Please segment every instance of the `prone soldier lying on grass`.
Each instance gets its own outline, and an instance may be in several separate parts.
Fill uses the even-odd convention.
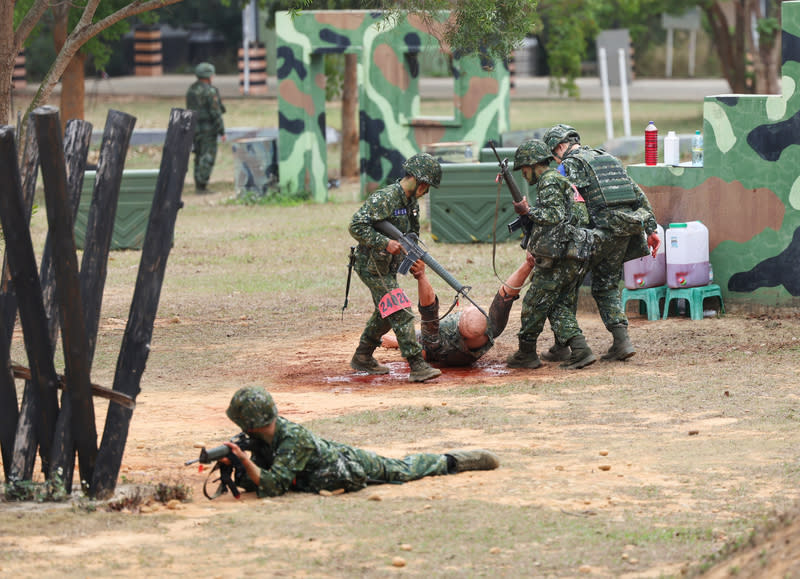
[[[243,387],[234,394],[226,413],[252,440],[252,456],[248,456],[234,441],[225,443],[241,464],[241,469],[236,473],[235,484],[262,497],[278,496],[292,490],[310,492],[346,490],[355,491],[365,488],[369,484],[402,483],[428,476],[452,474],[472,470],[491,470],[499,467],[499,458],[487,450],[456,450],[445,453],[422,453],[412,454],[400,459],[387,458],[371,452],[321,438],[303,426],[280,417],[272,397],[263,387]]]

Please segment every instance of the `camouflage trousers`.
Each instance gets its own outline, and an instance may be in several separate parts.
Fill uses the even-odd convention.
[[[578,289],[588,269],[588,263],[572,260],[557,260],[549,267],[542,267],[538,262],[535,268],[530,286],[523,299],[521,313],[521,326],[518,335],[520,341],[536,342],[543,329],[545,320],[548,319],[558,345],[564,346],[574,337],[582,334],[577,322],[576,316]]]
[[[445,454],[420,453],[408,455],[400,459],[387,458],[370,451],[339,444],[340,454],[343,460],[337,463],[349,464],[349,469],[357,480],[362,475],[356,471],[362,470],[363,474],[365,483],[403,483],[429,476],[448,474],[447,461]]]
[[[597,237],[596,241],[597,245],[595,255],[591,265],[591,293],[598,307],[601,318],[607,329],[619,324],[628,325],[628,319],[622,308],[620,283],[623,277],[623,266],[629,244],[637,242],[634,237],[613,237],[609,235]]]
[[[292,489],[302,492],[318,492],[322,490],[331,490],[344,489],[349,492],[361,490],[369,484],[394,483],[403,483],[429,476],[448,475],[447,457],[443,454],[419,453],[408,455],[400,459],[395,459],[382,456],[370,451],[352,447],[341,443],[333,443],[335,454],[317,468],[298,474]],[[245,476],[235,482],[247,491],[254,491],[258,487]]]
[[[194,161],[194,180],[196,186],[207,186],[215,163],[217,152],[217,134],[203,133],[196,133],[193,142],[195,156]]]
[[[370,291],[375,308],[366,325],[360,339],[361,342],[376,347],[380,345],[382,336],[392,329],[397,337],[399,348],[403,357],[407,359],[420,355],[422,351],[422,347],[417,340],[414,324],[414,316],[408,308],[397,311],[384,318],[380,314],[378,307],[381,299],[389,292],[399,287],[396,274],[392,270],[385,272],[379,272],[366,254],[358,254],[354,267],[359,277]]]

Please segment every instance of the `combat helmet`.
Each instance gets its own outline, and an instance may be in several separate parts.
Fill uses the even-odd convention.
[[[580,141],[580,135],[576,129],[566,124],[556,124],[545,132],[543,139],[547,146],[551,151],[554,149],[561,143],[572,140],[579,143]]]
[[[542,140],[536,139],[529,139],[521,144],[517,149],[515,154],[513,170],[519,170],[524,166],[532,166],[552,158],[552,153],[548,146]]]
[[[440,164],[433,156],[427,153],[418,153],[409,158],[403,163],[402,168],[406,173],[415,177],[418,182],[425,183],[437,188],[439,187],[441,181],[442,171]]]
[[[215,67],[211,63],[205,62],[200,62],[195,68],[195,73],[196,77],[201,78],[209,78],[215,75]]]
[[[226,412],[227,416],[245,432],[271,424],[278,415],[277,408],[271,395],[262,387],[252,386],[239,389],[233,396]]]

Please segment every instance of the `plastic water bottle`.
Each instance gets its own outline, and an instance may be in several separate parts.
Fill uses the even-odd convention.
[[[693,135],[692,146],[692,166],[703,166],[704,162],[703,140],[703,136],[700,130],[696,130],[694,137]]]
[[[678,165],[680,161],[679,139],[674,131],[669,131],[667,136],[664,139],[664,163],[667,165]]]
[[[645,164],[649,166],[653,166],[657,165],[658,153],[658,130],[653,121],[650,121],[645,130]]]

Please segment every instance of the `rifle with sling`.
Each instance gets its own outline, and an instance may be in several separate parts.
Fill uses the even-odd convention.
[[[496,149],[493,141],[489,141],[489,145],[498,160],[500,171],[498,175],[498,179],[502,176],[510,192],[514,202],[518,203],[523,200],[523,196],[512,174],[508,167],[508,159],[501,159]],[[521,228],[523,229],[523,238],[520,245],[523,249],[527,249],[528,243],[531,235],[531,231],[533,224],[527,215],[519,215],[515,220],[508,224],[509,233],[512,233]]]
[[[472,303],[482,314],[488,318],[486,312],[467,294],[471,287],[463,285],[428,253],[420,245],[420,241],[415,233],[404,234],[396,227],[388,221],[383,220],[373,223],[374,228],[388,237],[397,241],[401,244],[406,254],[398,269],[398,273],[407,274],[413,264],[420,259],[460,295]]]

